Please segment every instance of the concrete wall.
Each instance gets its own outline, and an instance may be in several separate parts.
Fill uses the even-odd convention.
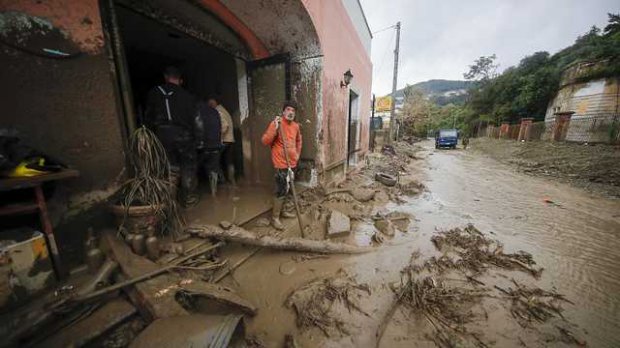
[[[321,126],[318,136],[319,144],[319,152],[317,156],[320,164],[320,171],[324,172],[323,182],[337,178],[343,174],[347,156],[348,114],[349,90],[340,86],[344,74],[349,68],[354,76],[351,86],[359,95],[360,101],[361,140],[362,155],[368,151],[368,146],[372,72],[372,66],[370,58],[354,24],[350,18],[345,7],[341,1],[319,0],[302,0],[310,14],[319,36],[323,58],[323,63],[321,83],[322,91],[322,110],[319,122]]]
[[[585,82],[573,83],[566,85],[560,89],[558,93],[548,107],[545,118],[547,120],[552,120],[554,117],[554,110],[567,111],[575,111],[573,117],[586,116],[590,116],[606,114],[613,114],[618,112],[619,102],[618,96],[620,92],[619,87],[618,78],[603,78]]]
[[[547,124],[552,127],[556,111],[566,112],[570,111],[574,112],[566,133],[566,140],[578,142],[609,142],[614,124],[620,116],[620,77],[596,78],[588,79],[588,76],[596,76],[597,71],[606,67],[608,63],[604,61],[597,62],[576,64],[570,67],[563,73],[559,91],[549,105],[545,117]]]
[[[120,120],[118,116],[109,62],[103,46],[103,39],[98,2],[94,0],[87,0],[78,2],[67,0],[45,1],[0,1],[1,19],[16,15],[22,16],[22,20],[33,20],[42,24],[37,28],[25,28],[15,31],[15,27],[3,19],[2,38],[26,50],[40,50],[41,46],[82,53],[70,59],[54,59],[37,56],[20,49],[1,46],[0,59],[3,69],[0,79],[1,93],[3,101],[2,126],[18,129],[29,144],[81,171],[80,178],[60,183],[62,189],[56,192],[63,199],[52,201],[52,217],[56,222],[63,217],[60,211],[70,214],[111,191],[124,166],[123,143]]]

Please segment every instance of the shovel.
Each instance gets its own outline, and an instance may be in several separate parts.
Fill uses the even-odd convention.
[[[300,230],[302,238],[305,238],[305,234],[302,221],[301,219],[301,215],[297,197],[296,190],[294,183],[294,178],[289,177],[290,181],[290,187],[292,192],[295,208]],[[286,174],[289,175],[292,170],[289,159],[287,150],[286,139],[283,135],[281,121],[278,121],[277,127],[279,135],[282,140],[284,153],[287,166],[289,172]]]

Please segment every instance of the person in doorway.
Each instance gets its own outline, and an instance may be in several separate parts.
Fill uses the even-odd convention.
[[[285,199],[294,180],[294,172],[296,168],[301,154],[302,144],[302,139],[299,124],[294,121],[296,108],[296,104],[291,101],[286,101],[283,106],[281,114],[277,116],[269,125],[262,137],[262,143],[271,148],[271,154],[272,162],[276,172],[275,177],[276,191],[273,203],[272,226],[279,230],[285,229],[280,220]],[[294,217],[294,214],[287,212],[283,217]]]
[[[198,104],[197,119],[197,129],[196,136],[200,161],[208,178],[212,197],[216,194],[218,179],[218,174],[220,166],[220,156],[222,149],[222,124],[220,116],[217,110],[211,107],[208,102],[201,102]]]
[[[234,127],[231,115],[219,102],[219,100],[216,96],[212,95],[208,99],[208,105],[219,113],[221,124],[221,135],[223,146],[221,157],[222,167],[226,173],[227,179],[234,187],[236,185],[235,176],[233,146],[235,141],[234,136]]]
[[[181,202],[186,207],[193,206],[198,202],[196,173],[197,167],[197,156],[195,142],[196,101],[194,97],[182,87],[183,81],[181,72],[178,68],[171,66],[164,70],[164,84],[156,86],[148,92],[145,114],[145,125],[155,132],[165,149],[170,160],[172,166],[178,168],[181,178]]]

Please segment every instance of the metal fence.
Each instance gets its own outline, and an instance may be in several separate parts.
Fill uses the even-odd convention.
[[[604,143],[614,143],[618,141],[618,115],[596,115],[594,116],[574,116],[571,118],[565,140],[575,142]]]
[[[586,143],[608,143],[615,144],[620,143],[620,114],[596,114],[594,115],[574,115],[565,123],[557,124],[555,119],[546,120],[532,123],[529,130],[529,140],[541,140],[546,141],[553,140]],[[478,137],[498,138],[518,140],[521,126],[520,124],[509,125],[506,132],[501,132],[500,126],[489,125],[483,128],[478,131]]]

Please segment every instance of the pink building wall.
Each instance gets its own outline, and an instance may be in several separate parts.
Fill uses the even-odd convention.
[[[347,156],[348,118],[349,90],[340,86],[344,72],[350,69],[354,76],[351,87],[359,96],[359,103],[361,130],[361,140],[362,154],[368,151],[371,91],[372,77],[372,63],[353,24],[340,0],[302,0],[309,12],[318,33],[323,57],[322,88],[322,127],[319,136],[322,144],[319,156],[324,168],[328,168],[340,162],[345,161]]]

